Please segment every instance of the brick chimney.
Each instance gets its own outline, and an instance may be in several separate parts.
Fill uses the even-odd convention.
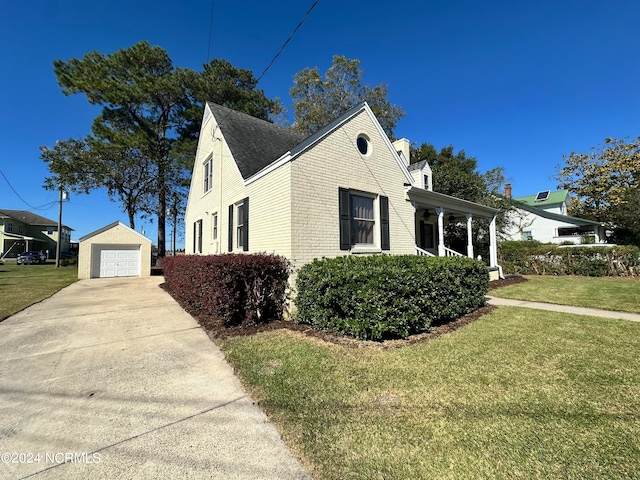
[[[505,184],[505,196],[510,199],[512,198],[512,188],[511,184]]]

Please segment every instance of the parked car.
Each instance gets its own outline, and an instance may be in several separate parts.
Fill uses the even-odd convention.
[[[17,259],[17,264],[34,264],[36,263],[41,264],[46,262],[46,256],[43,252],[33,251],[26,252],[20,253]]]

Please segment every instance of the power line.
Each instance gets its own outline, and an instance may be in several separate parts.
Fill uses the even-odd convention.
[[[258,78],[256,83],[259,83],[263,76],[264,76],[274,63],[275,61],[284,50],[287,45],[292,39],[298,30],[303,24],[306,20],[311,12],[316,6],[319,2],[319,0],[315,0],[315,1],[308,10],[302,19],[299,23],[274,57],[262,73]]]
[[[316,6],[319,2],[319,0],[315,0],[302,19],[294,29],[290,35],[270,62],[256,81],[256,86],[272,66],[291,40],[307,19],[311,12]],[[218,126],[221,126],[229,115],[231,114],[233,110],[230,110],[218,123],[217,121]]]
[[[21,197],[11,184],[3,172],[0,169],[0,173],[7,183],[11,189],[18,198],[32,209],[37,210],[41,209],[40,208],[34,207]]]

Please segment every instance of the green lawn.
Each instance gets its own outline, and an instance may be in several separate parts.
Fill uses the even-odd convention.
[[[0,265],[0,321],[18,312],[31,305],[49,297],[61,289],[78,280],[76,266],[69,266],[56,269],[55,264],[50,262],[44,265],[24,265],[8,264]]]
[[[457,331],[424,343],[396,349],[350,348],[328,344],[288,331],[275,331],[223,341],[222,347],[246,387],[279,428],[284,439],[317,479],[502,478],[551,479],[582,478],[597,479],[640,478],[640,323],[506,307],[502,307]]]
[[[527,282],[490,290],[489,294],[498,297],[577,306],[635,313],[640,313],[640,280],[632,278],[557,276],[526,276]]]

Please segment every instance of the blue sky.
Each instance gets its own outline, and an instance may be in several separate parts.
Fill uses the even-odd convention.
[[[387,83],[390,100],[403,108],[407,116],[397,124],[396,134],[418,145],[426,141],[440,148],[451,144],[477,158],[480,172],[502,165],[517,197],[557,187],[552,177],[564,154],[587,151],[609,137],[640,136],[640,72],[639,39],[640,1],[542,0],[536,2],[451,0],[402,2],[320,0],[313,12],[259,84],[269,98],[279,97],[290,111],[293,74],[306,67],[318,67],[323,74],[337,55],[360,59],[366,84]],[[96,50],[106,54],[145,40],[166,50],[176,66],[199,70],[209,58],[222,58],[259,76],[313,2],[216,0],[213,4],[213,32],[209,40],[212,0],[102,0],[36,0],[29,2],[5,1],[0,4],[0,62],[4,72],[0,79],[0,169],[25,202],[37,208],[55,201],[58,195],[41,187],[48,172],[37,147],[88,134],[91,122],[100,110],[89,105],[83,95],[64,97],[53,73],[52,61],[65,60]],[[129,222],[118,204],[110,202],[105,192],[99,191],[86,195],[73,195],[63,208],[63,222],[74,229],[74,240],[114,221]],[[0,208],[30,210],[56,220],[57,203],[36,211],[12,192],[4,178],[0,177]],[[147,220],[136,225],[156,242],[156,227]]]

